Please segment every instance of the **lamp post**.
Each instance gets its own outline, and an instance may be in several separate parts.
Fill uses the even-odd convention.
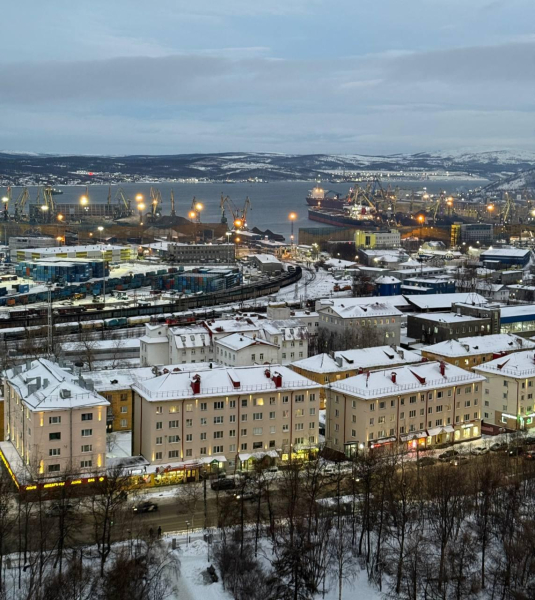
[[[420,224],[420,238],[423,239],[423,224],[425,220],[425,218],[423,215],[419,215],[418,217],[418,221]]]
[[[4,220],[7,221],[8,219],[8,207],[9,199],[7,196],[3,196],[2,199],[3,206]]]
[[[226,232],[227,240],[227,263],[230,264],[230,237],[232,234],[232,232],[228,231]]]
[[[137,204],[137,209],[139,212],[140,226],[143,225],[143,209],[144,211],[146,207],[144,203],[142,202],[141,202]]]
[[[102,231],[104,230],[103,226],[99,226],[98,228],[99,234],[99,242],[102,243]]]
[[[292,255],[294,252],[294,222],[297,217],[297,215],[294,211],[289,214],[289,218],[291,223],[291,245]]]
[[[186,532],[187,542],[187,546],[189,546],[189,525],[190,525],[189,521],[186,521]]]

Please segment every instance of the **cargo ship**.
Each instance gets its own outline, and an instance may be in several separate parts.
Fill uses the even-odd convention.
[[[347,227],[373,229],[383,226],[383,219],[373,207],[359,204],[349,206],[342,210],[313,207],[309,208],[307,217],[311,220],[338,227]]]
[[[349,195],[343,198],[341,198],[339,194],[331,191],[326,191],[318,186],[308,192],[308,195],[306,201],[309,206],[321,208],[327,208],[342,209],[348,202]]]

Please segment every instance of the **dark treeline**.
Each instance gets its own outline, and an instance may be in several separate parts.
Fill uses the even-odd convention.
[[[318,461],[291,464],[275,483],[260,470],[241,484],[248,500],[237,501],[221,493],[218,504],[219,536],[214,548],[215,560],[226,588],[236,599],[305,600],[321,597],[329,589],[342,599],[343,590],[357,577],[365,577],[384,597],[411,600],[461,600],[471,598],[499,600],[527,600],[535,597],[535,466],[530,460],[509,457],[506,453],[490,453],[469,459],[457,467],[447,463],[422,467],[405,455],[362,456],[326,475]]]

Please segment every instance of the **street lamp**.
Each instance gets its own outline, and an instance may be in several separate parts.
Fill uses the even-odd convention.
[[[104,229],[104,227],[103,226],[99,226],[98,229],[100,235],[99,236],[99,240],[101,244],[102,242],[102,232]]]
[[[227,263],[230,264],[230,238],[232,234],[231,230],[226,232],[227,240]]]
[[[420,238],[423,238],[423,229],[422,229],[425,218],[423,215],[419,215],[418,217],[418,221],[420,224]]]
[[[83,195],[80,199],[80,204],[85,207],[86,206],[89,204],[89,199],[87,196]]]
[[[141,211],[145,210],[146,206],[143,202],[140,202],[137,206],[138,211],[139,209],[140,225],[144,224],[142,222],[143,212]]]
[[[190,525],[189,521],[186,521],[186,526],[187,544],[189,547],[189,525]]]
[[[294,242],[294,222],[297,217],[297,215],[294,211],[289,214],[289,218],[291,223],[291,242],[292,250],[293,252]]]
[[[143,195],[140,193],[135,196],[135,199],[137,202],[141,202],[143,199]]]

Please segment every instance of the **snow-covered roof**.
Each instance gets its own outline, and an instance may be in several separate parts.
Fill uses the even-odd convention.
[[[171,329],[173,336],[172,340],[178,350],[182,350],[192,348],[208,347],[211,342],[210,334],[205,328],[201,326],[196,327]]]
[[[271,346],[277,348],[278,346],[262,339],[249,337],[238,333],[234,333],[218,340],[216,344],[230,349],[234,351],[238,351],[248,347],[258,345]]]
[[[441,372],[441,364],[437,362],[426,362],[412,365],[378,370],[360,374],[350,378],[332,383],[331,388],[335,391],[366,399],[372,399],[407,393],[425,391],[483,381],[484,377],[447,363],[443,363],[444,376]]]
[[[323,263],[327,266],[333,268],[343,268],[354,266],[357,264],[353,261],[349,261],[335,258],[331,258]]]
[[[439,323],[448,323],[452,324],[464,322],[480,321],[483,319],[467,315],[463,315],[456,313],[449,313],[428,313],[413,315],[419,318]]]
[[[18,249],[19,253],[21,251],[46,255],[66,254],[70,252],[75,253],[100,251],[101,252],[106,252],[116,250],[121,250],[128,249],[130,246],[124,246],[104,244],[94,244],[96,245],[48,247],[30,248]]]
[[[376,279],[374,283],[381,284],[394,284],[401,283],[400,280],[395,277],[391,276],[388,276],[384,275],[386,276],[381,276]]]
[[[497,375],[501,374],[505,376],[523,378],[535,375],[535,354],[533,350],[529,350],[524,352],[515,352],[506,356],[498,358],[492,361],[473,367],[473,370],[478,372]]]
[[[509,306],[504,306],[500,308],[501,319],[510,319],[516,317],[530,316],[535,314],[535,304],[529,304],[525,305]]]
[[[422,310],[445,308],[450,308],[454,303],[481,304],[488,304],[488,300],[479,294],[462,292],[462,293],[431,294],[411,295],[406,297],[410,303]]]
[[[315,373],[331,373],[355,370],[360,368],[365,369],[375,368],[386,365],[396,365],[417,362],[421,361],[421,356],[414,352],[402,349],[401,347],[392,348],[391,346],[370,347],[372,348],[354,349],[334,352],[334,357],[324,353],[294,362],[291,365]]]
[[[263,264],[282,264],[280,260],[276,257],[274,255],[268,254],[256,254],[251,256],[251,257],[256,259]]]
[[[373,302],[364,303],[362,302],[354,302],[354,298],[333,299],[328,302],[322,302],[323,305],[321,310],[335,313],[342,318],[350,319],[355,318],[382,316],[394,316],[401,315],[400,311],[388,301],[388,297],[381,298]]]
[[[70,342],[62,343],[61,346],[62,350],[66,352],[80,351],[86,348],[89,348],[94,351],[100,350],[113,349],[119,351],[128,349],[133,350],[140,347],[140,339],[124,338],[113,340],[91,340],[87,342]]]
[[[108,406],[109,402],[105,398],[81,385],[76,377],[49,360],[41,358],[21,367],[22,371],[19,373],[17,368],[12,369],[7,372],[8,383],[15,389],[27,407],[33,411],[64,410],[94,406]]]
[[[498,257],[523,258],[531,253],[531,249],[513,248],[497,248],[493,249],[489,249],[482,252],[480,256],[484,258],[490,257],[494,258]]]
[[[392,296],[378,296],[362,297],[338,299],[325,298],[317,301],[316,306],[316,310],[320,310],[326,306],[332,306],[336,301],[343,302],[346,306],[353,305],[366,305],[378,302],[385,303],[397,308],[406,307],[410,306],[410,305],[406,298],[402,295],[396,295]]]
[[[258,323],[258,317],[248,317],[244,318],[222,319],[204,322],[204,326],[213,334],[227,333],[228,334],[238,332],[251,332],[258,331],[260,327]]]
[[[511,352],[517,350],[535,348],[535,342],[529,340],[513,334],[493,334],[491,335],[464,337],[459,340],[450,340],[431,345],[423,348],[423,351],[446,357],[470,356],[489,353]]]
[[[231,394],[238,394],[260,392],[275,392],[279,390],[317,388],[321,386],[286,367],[277,365],[268,368],[264,366],[230,367],[221,367],[196,373],[170,373],[134,385],[133,389],[146,399],[152,401],[173,400],[185,398],[193,398],[209,396],[223,396]],[[194,395],[192,385],[196,377],[200,378],[200,392]],[[278,374],[281,378],[279,388],[276,383]]]

